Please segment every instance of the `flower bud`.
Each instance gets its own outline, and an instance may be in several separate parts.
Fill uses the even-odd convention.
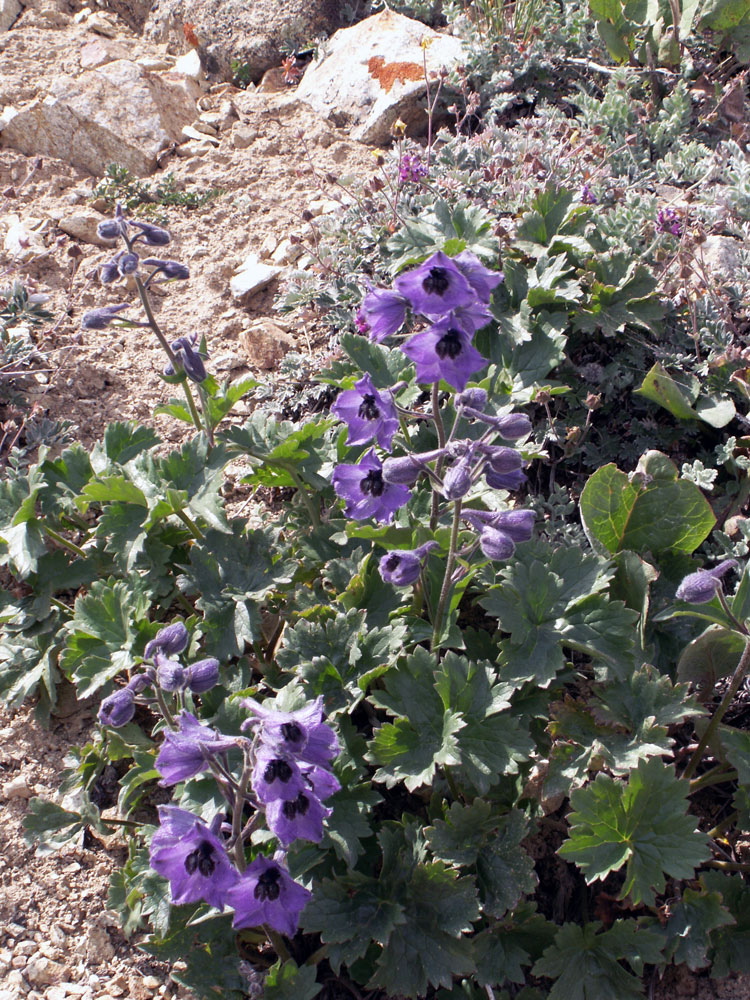
[[[140,673],[132,677],[126,688],[133,692],[134,695],[140,694],[145,688],[152,684],[154,679],[148,672]]]
[[[488,395],[486,391],[478,387],[466,389],[456,397],[455,401],[456,407],[469,407],[481,412],[487,404]]]
[[[511,491],[519,489],[526,481],[526,476],[520,468],[516,470],[505,473],[496,472],[489,464],[485,466],[484,472],[487,485],[494,489],[501,489]]]
[[[469,460],[463,459],[458,462],[445,473],[443,481],[443,493],[447,500],[457,500],[463,497],[470,491],[472,484],[471,465]]]
[[[511,537],[503,531],[487,525],[480,534],[480,547],[484,555],[489,559],[499,561],[508,559],[513,553],[515,549],[515,544]]]
[[[119,257],[118,264],[118,269],[121,275],[125,276],[136,273],[138,270],[140,259],[138,255],[134,253],[124,253]]]
[[[123,726],[131,720],[135,713],[135,700],[133,691],[127,687],[116,691],[101,702],[98,717],[101,724],[116,727]]]
[[[520,413],[511,413],[504,416],[495,418],[492,422],[492,426],[496,429],[501,436],[507,440],[516,440],[526,436],[531,433],[532,427],[531,421],[527,415]]]
[[[219,680],[219,661],[213,658],[206,658],[195,663],[189,666],[187,670],[187,685],[193,693],[200,694],[209,690],[215,686]]]
[[[437,546],[438,542],[430,541],[414,550],[397,550],[388,553],[381,558],[379,564],[379,570],[383,580],[396,586],[410,586],[418,580],[423,562],[431,549]]]
[[[108,327],[117,317],[117,313],[129,307],[130,303],[123,303],[121,304],[103,307],[89,311],[82,316],[81,326],[84,329],[97,330],[102,330]]]
[[[481,532],[488,526],[501,531],[509,537],[516,543],[527,541],[531,538],[536,516],[533,511],[526,509],[518,509],[503,511],[482,511],[466,508],[462,510],[462,518]]]
[[[732,568],[737,568],[737,563],[734,559],[724,561],[710,570],[702,570],[686,576],[682,581],[676,592],[676,598],[688,603],[697,604],[710,602],[721,587],[721,578]]]
[[[404,457],[394,458],[388,458],[383,462],[382,475],[384,481],[392,484],[410,486],[414,485],[424,468],[423,462],[414,455],[409,455]]]
[[[155,662],[157,669],[156,677],[157,683],[162,690],[173,692],[180,690],[186,685],[186,672],[184,668],[178,661],[169,659],[157,653],[155,657]]]
[[[115,220],[107,220],[98,224],[97,229],[97,234],[101,239],[110,240],[117,239],[122,233],[122,229],[120,223]]]
[[[181,653],[186,649],[189,641],[189,633],[185,625],[180,621],[161,629],[154,638],[147,643],[144,652],[144,659],[150,659],[160,653],[168,656]]]
[[[144,266],[151,266],[155,268],[155,271],[161,271],[167,279],[172,279],[185,280],[189,278],[189,270],[187,266],[179,262],[171,260],[154,258],[148,257],[143,262]]]
[[[102,265],[99,272],[100,281],[104,284],[108,284],[114,282],[120,275],[118,264],[119,260],[122,255],[120,251],[114,258]]]
[[[171,237],[168,231],[162,228],[147,222],[131,220],[131,224],[140,230],[139,236],[135,239],[142,238],[148,245],[157,246],[165,246],[171,242]]]
[[[503,446],[488,446],[484,448],[484,453],[488,461],[488,466],[496,473],[505,474],[513,472],[521,468],[523,461],[521,454],[514,449]]]
[[[204,381],[208,376],[200,353],[194,350],[194,338],[180,337],[170,345],[183,369],[190,379],[199,383]]]

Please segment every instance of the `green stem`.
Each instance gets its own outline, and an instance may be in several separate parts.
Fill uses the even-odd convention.
[[[159,708],[167,723],[172,730],[176,730],[177,728],[171,711],[165,700],[163,693],[157,683],[153,683],[154,691]]]
[[[181,366],[159,326],[152,310],[147,290],[140,276],[136,274],[134,279],[150,327],[157,337],[169,360],[174,372],[180,372]],[[198,430],[202,429],[200,417],[186,377],[181,382],[194,425]]]
[[[60,545],[82,558],[88,558],[88,554],[80,547],[66,538],[46,524],[42,522],[42,528],[49,537]]]
[[[451,587],[451,578],[455,566],[457,545],[460,524],[462,500],[455,501],[451,534],[444,575],[441,591],[435,615],[431,648],[435,650],[439,642],[440,635],[444,613]]]
[[[720,763],[699,777],[690,781],[690,795],[702,788],[736,780],[738,775],[736,770],[729,768],[724,764]]]
[[[446,438],[445,429],[439,409],[439,392],[438,383],[434,382],[432,390],[431,399],[432,415],[436,430],[439,448],[444,448],[446,443]],[[430,530],[434,531],[437,526],[439,517],[439,495],[433,487],[430,521]],[[434,472],[436,477],[440,477],[443,464],[443,455],[437,460]]]
[[[74,613],[72,608],[68,606],[61,601],[53,597],[49,598],[51,605],[66,613],[71,615]]]
[[[198,387],[199,398],[201,403],[201,408],[203,415],[203,420],[209,446],[212,449],[215,445],[214,429],[210,414],[210,407],[207,395],[201,384]]]
[[[707,836],[711,839],[717,839],[722,836],[729,829],[734,825],[738,818],[738,812],[734,811],[720,823],[707,833]]]
[[[746,625],[735,616],[728,603],[722,587],[720,586],[717,590],[717,594],[720,604],[730,620],[738,631],[744,635],[748,635],[748,630]]]
[[[234,804],[232,824],[233,851],[237,867],[240,872],[244,871],[246,867],[243,839],[241,835],[242,827],[242,818],[245,800],[245,796],[252,774],[252,764],[246,754],[245,759],[245,766],[240,779],[235,798]]]
[[[263,924],[263,929],[268,939],[279,958],[284,962],[288,961],[291,957],[290,953],[281,935],[273,929],[267,924]]]
[[[205,541],[205,536],[195,522],[182,510],[180,511],[175,511],[175,513],[178,517],[188,528],[193,536],[198,541]]]
[[[692,778],[703,756],[727,709],[733,700],[743,681],[750,665],[750,638],[748,638],[741,657],[732,677],[731,681],[723,698],[707,726],[695,750],[682,775],[683,778],[688,780]]]
[[[289,473],[294,482],[296,487],[307,510],[314,528],[319,528],[321,524],[319,512],[313,503],[306,489],[304,484],[296,471],[291,465],[285,463],[284,467]]]
[[[739,863],[715,860],[712,860],[705,863],[705,866],[719,869],[725,871],[750,872],[750,863]]]

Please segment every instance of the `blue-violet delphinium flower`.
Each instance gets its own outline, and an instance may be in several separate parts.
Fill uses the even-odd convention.
[[[208,376],[203,360],[204,354],[195,350],[195,344],[198,336],[194,334],[190,337],[184,336],[177,338],[170,346],[179,364],[190,379],[198,383],[203,382]],[[177,374],[172,364],[170,363],[164,368],[164,375],[171,376]]]
[[[738,567],[737,561],[730,559],[722,562],[710,570],[700,570],[685,577],[680,584],[676,592],[676,599],[695,604],[710,602],[714,598],[721,587],[721,579],[730,569]]]
[[[308,787],[307,783],[296,761],[291,757],[281,755],[278,750],[261,744],[256,753],[252,777],[252,788],[259,801],[263,803],[269,803],[275,800],[293,800]]]
[[[370,339],[379,343],[396,332],[404,324],[408,303],[407,299],[397,292],[390,289],[380,288],[373,288],[366,295],[357,314],[357,322],[358,328],[364,327],[368,333]]]
[[[460,307],[469,305],[475,299],[475,291],[454,261],[440,250],[417,268],[396,278],[394,284],[397,291],[408,299],[414,312],[429,316],[442,316],[451,311]]]
[[[245,721],[242,729],[258,725],[261,742],[282,755],[325,768],[338,754],[340,749],[338,740],[333,730],[323,722],[323,699],[320,695],[315,701],[293,712],[278,711],[249,698],[242,701],[242,706],[252,712],[254,717]]]
[[[189,278],[189,270],[187,266],[179,262],[173,260],[154,258],[149,257],[142,261],[144,266],[150,266],[154,268],[154,273],[158,272],[164,275],[165,278],[172,279],[185,280]]]
[[[416,582],[419,577],[421,569],[428,554],[438,543],[434,541],[430,541],[413,550],[395,550],[387,553],[379,560],[379,572],[385,582],[398,586],[409,586]]]
[[[201,723],[192,713],[183,710],[178,717],[179,731],[165,731],[164,739],[155,763],[155,769],[162,775],[161,786],[168,786],[184,781],[208,769],[208,758],[213,754],[224,752],[237,744],[237,738],[224,736],[216,730]]]
[[[323,806],[310,789],[300,792],[294,800],[277,799],[267,803],[265,811],[267,825],[283,846],[287,847],[297,838],[319,843],[323,835],[323,820],[332,814],[332,809]]]
[[[505,279],[502,272],[486,268],[476,256],[468,250],[464,250],[452,259],[469,283],[479,299],[483,304],[489,304],[493,289]]]
[[[499,561],[508,559],[512,556],[515,550],[515,543],[511,537],[503,531],[487,526],[481,530],[479,540],[481,549],[483,553],[488,559]]]
[[[82,316],[81,326],[83,329],[96,330],[102,330],[110,326],[112,322],[119,318],[118,314],[123,310],[130,307],[130,303],[121,303],[121,304],[106,306],[89,311]]]
[[[152,659],[157,652],[169,656],[181,653],[186,649],[189,641],[189,633],[185,625],[180,621],[161,629],[154,638],[147,643],[144,652],[144,659]]]
[[[581,190],[580,199],[583,204],[595,205],[599,202],[597,198],[591,189],[588,183],[584,183]]]
[[[198,817],[175,806],[159,806],[160,827],[152,839],[150,851],[150,866],[170,882],[171,899],[174,904],[180,905],[204,900],[218,909],[223,909],[229,891],[238,881],[239,875],[229,860],[222,842]]]
[[[346,501],[345,514],[349,517],[359,520],[373,518],[380,522],[389,523],[397,510],[409,500],[412,493],[404,486],[387,482],[382,476],[382,465],[374,450],[370,449],[357,464],[342,464],[337,466],[331,478],[336,494]]]
[[[241,877],[226,893],[226,903],[234,908],[233,926],[237,929],[266,925],[290,937],[296,933],[300,913],[310,898],[311,892],[292,880],[288,872],[272,860],[260,854],[248,867]]]
[[[460,512],[463,519],[480,531],[486,527],[491,527],[502,531],[515,542],[527,541],[532,537],[533,527],[536,517],[535,513],[531,510],[525,509],[516,509],[505,511],[482,511],[465,508]]]
[[[219,661],[214,658],[206,658],[190,665],[186,670],[186,685],[195,694],[202,694],[212,689],[219,681]]]
[[[116,691],[101,702],[98,714],[98,718],[101,724],[113,727],[120,727],[130,722],[135,713],[135,703],[133,690],[129,686]]]
[[[162,654],[157,653],[154,658],[154,663],[156,667],[156,681],[158,685],[163,691],[174,692],[182,690],[186,685],[186,673],[185,669],[179,661],[170,659]]]
[[[399,426],[398,416],[392,397],[381,394],[375,387],[369,374],[365,374],[355,385],[354,389],[342,391],[330,409],[340,419],[347,423],[349,431],[346,444],[351,446],[365,444],[375,439],[381,448],[390,452],[393,437]]]
[[[486,366],[488,362],[471,344],[471,335],[456,325],[451,315],[439,320],[423,332],[417,334],[401,345],[401,349],[416,365],[416,382],[436,383],[443,380],[462,392],[471,376]]]

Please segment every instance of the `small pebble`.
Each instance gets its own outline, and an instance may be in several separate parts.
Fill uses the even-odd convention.
[[[24,798],[29,798],[33,796],[34,791],[29,785],[25,776],[19,776],[3,785],[3,795],[5,799]]]
[[[142,981],[143,985],[147,988],[152,989],[157,989],[161,985],[160,980],[153,976],[145,976]]]

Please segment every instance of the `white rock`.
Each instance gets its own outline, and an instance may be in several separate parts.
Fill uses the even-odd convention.
[[[203,79],[203,73],[199,53],[195,48],[191,48],[189,51],[177,59],[175,63],[175,70],[196,81],[197,82]]]
[[[387,9],[349,28],[338,30],[327,44],[321,58],[308,69],[293,98],[305,101],[320,114],[338,124],[348,126],[351,138],[371,144],[386,144],[391,138],[391,127],[400,117],[412,134],[426,131],[427,119],[421,100],[425,94],[424,64],[425,58],[428,75],[445,67],[449,69],[465,57],[463,43],[457,38],[436,32],[417,21]]]
[[[234,128],[232,132],[231,139],[232,146],[237,149],[244,149],[249,147],[258,137],[258,130],[252,126],[240,125]]]
[[[215,148],[209,141],[203,141],[190,140],[176,147],[176,154],[183,158],[200,157],[205,156]]]
[[[294,244],[288,239],[284,239],[279,244],[271,255],[271,259],[274,264],[280,265],[291,264],[304,254],[303,247],[299,244]]]
[[[0,0],[0,33],[9,29],[20,13],[22,8],[19,0]]]
[[[279,243],[277,237],[271,233],[266,236],[260,248],[259,254],[262,259],[266,259],[271,257]]]
[[[4,241],[4,249],[15,261],[22,262],[27,261],[46,252],[46,248],[40,228],[40,220],[33,219],[21,220],[18,215],[11,215],[7,217],[8,226]]]
[[[152,172],[157,167],[156,155],[179,135],[181,127],[193,120],[199,87],[181,74],[152,74],[129,60],[116,60],[82,73],[78,77],[58,76],[53,82],[48,95],[35,99],[24,107],[5,114],[5,125],[0,134],[0,146],[11,147],[27,154],[57,157],[96,176],[103,176],[108,163],[117,162],[139,176]]]
[[[243,299],[259,291],[265,287],[281,273],[281,268],[261,263],[256,254],[250,254],[245,260],[230,281],[230,291],[234,299]]]
[[[167,55],[162,56],[147,56],[137,59],[138,64],[148,71],[154,72],[174,69],[174,60]]]
[[[197,130],[194,126],[187,125],[182,128],[181,133],[185,138],[198,141],[199,142],[206,142],[217,147],[220,143],[217,137],[214,135]]]
[[[31,983],[35,985],[48,985],[53,983],[59,979],[60,975],[63,971],[63,966],[43,956],[37,956],[30,959],[24,970],[25,978]]]
[[[115,38],[118,33],[118,27],[116,18],[101,11],[93,11],[86,21],[86,28],[98,34],[108,38]]]
[[[214,122],[206,121],[204,115],[202,115],[193,122],[191,127],[198,132],[215,138],[217,136],[219,129],[219,125],[218,121]]]

